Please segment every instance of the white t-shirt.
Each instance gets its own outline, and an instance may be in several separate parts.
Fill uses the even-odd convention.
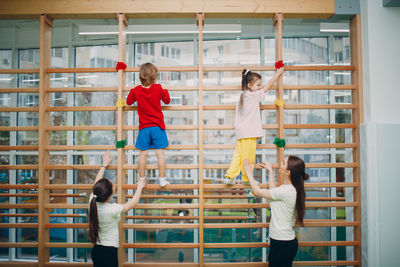
[[[260,89],[261,90],[254,91],[246,90],[243,101],[244,105],[242,112],[239,111],[239,103],[237,104],[235,116],[235,123],[234,121],[236,135],[237,139],[248,138],[257,138],[263,135],[261,118],[260,111],[260,102],[264,100],[265,96],[264,90]]]
[[[119,247],[119,237],[118,224],[121,218],[121,213],[123,210],[123,205],[115,203],[106,203],[96,202],[97,206],[98,215],[99,223],[99,237],[96,244],[100,245],[105,246]],[[90,203],[93,197],[93,192],[89,199],[89,206],[90,208]]]
[[[284,184],[280,186],[270,190],[272,199],[270,203],[271,209],[271,216],[269,232],[270,237],[276,240],[293,240],[295,237],[294,224],[295,226],[295,211],[296,197],[297,195],[295,187],[291,184]]]

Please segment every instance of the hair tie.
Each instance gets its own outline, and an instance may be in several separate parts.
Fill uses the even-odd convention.
[[[93,194],[93,198],[97,198],[97,195]]]
[[[251,71],[248,69],[246,69],[246,71],[244,75],[245,76]]]

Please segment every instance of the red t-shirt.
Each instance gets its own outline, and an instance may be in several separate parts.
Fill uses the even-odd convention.
[[[158,126],[162,129],[165,129],[164,119],[163,114],[161,110],[161,100],[166,104],[170,104],[170,98],[168,90],[162,88],[160,84],[152,84],[149,88],[145,88],[141,85],[134,87],[136,88],[131,89],[126,101],[127,105],[131,105],[137,101],[139,120],[139,129],[141,129],[149,127]]]

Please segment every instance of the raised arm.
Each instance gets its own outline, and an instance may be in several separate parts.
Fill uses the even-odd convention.
[[[134,89],[131,89],[127,97],[126,103],[127,105],[131,105],[136,102],[136,98],[135,94]]]
[[[268,184],[269,182],[269,189],[272,189],[277,187],[275,183],[275,179],[273,174],[272,163],[270,162],[264,162],[260,164],[258,164],[262,167],[266,169],[269,173]]]
[[[98,173],[94,181],[94,184],[98,182],[99,180],[103,178],[104,174],[104,172],[107,166],[111,163],[113,158],[109,150],[107,150],[107,151],[103,153],[102,158],[102,166],[98,172]]]
[[[132,199],[123,205],[123,211],[126,212],[135,207],[139,201],[142,193],[142,191],[146,184],[146,179],[142,179],[141,177],[138,182],[136,191]]]
[[[161,88],[161,99],[165,104],[169,104],[170,102],[170,96],[168,90]]]
[[[278,69],[275,74],[268,82],[263,88],[264,92],[267,92],[269,90],[279,77],[279,76],[283,74],[284,70],[284,67],[282,67]]]
[[[271,194],[269,189],[261,189],[258,184],[255,180],[253,176],[253,169],[248,159],[245,159],[243,162],[243,166],[246,174],[249,180],[251,188],[252,188],[253,192],[256,196],[265,197],[263,198],[271,199]]]

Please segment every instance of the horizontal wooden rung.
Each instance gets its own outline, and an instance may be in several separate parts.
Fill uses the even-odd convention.
[[[360,183],[356,182],[335,182],[331,183],[325,182],[321,183],[313,182],[306,182],[305,184],[305,188],[314,188],[335,187],[356,187],[360,186]],[[239,184],[234,185],[218,184],[204,184],[204,189],[239,189],[250,188],[250,186],[249,185]],[[268,184],[259,184],[260,188],[268,188]]]
[[[355,67],[350,65],[285,65],[285,71],[341,71],[348,71],[355,70]],[[204,72],[235,71],[242,71],[244,66],[204,66],[203,69]],[[275,66],[261,66],[250,66],[252,71],[274,71],[276,70]]]
[[[0,88],[0,93],[37,93],[39,92],[39,88]]]
[[[116,131],[118,127],[115,125],[111,125],[107,126],[51,126],[45,127],[45,130],[48,131]]]
[[[200,205],[196,204],[165,204],[162,203],[158,204],[137,204],[134,209],[198,209]],[[46,204],[44,205],[46,209],[88,209],[90,205],[86,204]],[[15,205],[28,205],[26,204],[12,204]]]
[[[31,151],[38,150],[38,146],[0,146],[0,151],[4,151],[17,150]]]
[[[157,68],[159,72],[195,72],[199,71],[199,67],[197,66],[158,66]],[[139,67],[129,67],[125,69],[125,72],[139,72]]]
[[[256,248],[269,247],[269,243],[257,242],[248,243],[246,242],[240,242],[238,243],[204,243],[204,248]],[[301,247],[328,247],[337,246],[356,246],[360,245],[360,241],[305,241],[301,242],[301,241],[298,243],[300,248]]]
[[[36,209],[38,208],[38,204],[36,203],[34,204],[1,204],[1,209]]]
[[[134,216],[125,216],[125,219],[146,220],[198,220],[199,218],[199,216],[154,216],[136,215]]]
[[[175,224],[170,223],[150,224],[143,224],[137,223],[135,224],[123,224],[123,228],[126,229],[195,229],[199,228],[199,224],[195,223],[183,224],[185,223],[173,223]]]
[[[92,248],[93,246],[93,244],[91,243],[78,243],[56,242],[45,242],[45,243],[44,247],[51,248]]]
[[[319,261],[315,260],[317,261],[295,261],[293,262],[293,266],[360,266],[362,262],[357,260],[353,261]],[[249,262],[223,263],[219,262],[221,263],[204,263],[203,267],[224,267],[228,264],[233,267],[263,267],[267,266],[267,263],[261,262]],[[140,263],[136,264],[137,263],[130,263],[128,264],[124,264],[124,267],[144,267],[153,266]],[[172,266],[167,265],[161,265],[159,266],[166,267],[174,267],[171,265]]]
[[[20,68],[22,69],[0,69],[0,74],[28,74],[39,73],[39,69],[26,69]]]
[[[306,163],[306,168],[352,168],[359,167],[359,164],[357,163]],[[229,164],[204,164],[203,167],[205,169],[227,169],[229,168]],[[273,164],[273,168],[279,168],[279,165],[277,164]],[[257,165],[256,168],[259,168]]]
[[[38,131],[39,127],[37,126],[0,126],[0,131]]]
[[[199,224],[192,224],[194,223],[184,224],[179,223],[171,224],[166,223],[158,224],[141,224],[135,223],[137,224],[124,224],[123,227],[125,229],[195,229],[199,228]],[[49,229],[56,228],[77,228],[84,229],[89,228],[89,224],[85,223],[47,223],[46,225],[45,223],[45,228]]]
[[[110,67],[106,68],[55,68],[47,69],[46,72],[49,73],[99,73],[99,72],[103,73],[110,72],[117,72],[116,68]],[[80,76],[76,77],[79,78],[79,77]]]
[[[213,209],[211,210],[219,209],[217,210],[224,209],[237,209],[264,208],[270,208],[270,204],[268,203],[245,203],[241,204],[205,204],[203,205],[204,209]],[[306,202],[305,204],[306,208],[314,208],[335,207],[355,207],[359,206],[359,202]]]
[[[45,127],[46,131],[117,131],[117,125],[106,125],[104,126],[51,126]],[[335,129],[352,128],[354,129],[358,127],[357,124],[284,124],[282,128],[289,129]],[[1,126],[0,131],[34,131],[38,130],[38,126],[18,126],[14,127],[6,126]],[[166,130],[199,130],[199,125],[166,125]],[[234,130],[234,125],[204,125],[202,130]],[[122,128],[127,131],[132,130],[138,131],[140,127],[133,125],[123,125]],[[262,124],[263,129],[278,129],[278,124]]]
[[[201,244],[197,243],[125,243],[124,245],[123,243],[123,248],[199,248]]]
[[[1,212],[0,217],[38,217],[38,214],[32,213],[21,213],[17,214],[13,213],[2,213]]]
[[[62,92],[117,92],[118,88],[119,87],[62,87],[58,88],[47,88],[46,91],[47,93]]]
[[[38,223],[0,223],[0,228],[36,228],[38,227]]]
[[[38,184],[0,184],[0,189],[38,189]]]
[[[46,112],[66,112],[89,111],[116,111],[118,107],[114,106],[54,106],[50,107],[46,107]],[[290,110],[299,109],[355,109],[359,106],[355,104],[289,104],[284,106],[284,109]],[[185,105],[170,105],[166,106],[162,106],[161,109],[165,111],[195,111],[199,110],[199,106]],[[236,109],[235,105],[206,105],[201,108],[204,110],[234,110]],[[38,111],[38,108],[23,108],[1,107],[0,112],[33,112]],[[261,105],[260,108],[262,110],[276,110],[277,107],[274,105]],[[127,106],[122,109],[125,111],[132,111],[137,110],[137,106]]]
[[[123,229],[195,229],[199,228],[199,223],[140,223],[128,224],[123,224]],[[360,222],[355,221],[337,220],[325,220],[317,219],[315,220],[304,220],[304,227],[338,227],[347,226],[351,227],[360,226]],[[205,223],[204,226],[205,229],[215,229],[238,228],[268,228],[270,223]],[[85,229],[89,227],[89,224],[85,223],[47,223],[44,228],[80,228]],[[18,224],[22,226],[20,227],[16,227],[12,226],[17,224],[0,224],[0,228],[36,228],[38,224]]]
[[[0,112],[38,112],[39,110],[39,108],[37,107],[0,107]]]
[[[198,125],[166,125],[166,130],[197,130],[199,129]],[[139,130],[139,126],[129,125],[123,125],[122,128],[124,130]]]
[[[356,86],[351,84],[345,85],[283,85],[283,90],[355,90]],[[204,86],[203,89],[205,91],[238,91],[242,90],[241,86],[233,85],[222,85],[218,86]],[[269,89],[272,90],[277,90],[278,88],[277,86],[273,86]]]
[[[151,190],[159,190],[163,189],[174,190],[199,189],[199,184],[169,184],[162,188],[161,187],[159,184],[147,184],[144,190],[146,191],[146,189]],[[136,189],[138,185],[134,184],[125,184],[121,186],[124,189]]]
[[[151,195],[142,194],[141,197],[141,199],[197,199],[200,197],[197,195],[182,195],[178,194],[170,195],[165,195],[161,194]],[[128,198],[132,198],[134,196],[132,195],[127,195],[124,197]],[[0,195],[1,197],[1,193]]]
[[[303,148],[358,148],[358,145],[353,143],[323,143],[315,144],[317,143],[296,144],[292,144],[288,143],[290,144],[286,144],[285,148],[290,149],[290,148],[294,149]],[[208,145],[203,145],[204,149],[210,150],[219,149],[217,150],[224,149],[233,149],[235,148],[235,144],[206,144]],[[276,145],[274,144],[257,144],[257,149],[276,149]]]
[[[6,242],[0,242],[0,248],[12,248],[25,247],[23,248],[32,247],[38,247],[38,243],[36,242],[23,242],[13,243],[9,242],[5,243]]]

